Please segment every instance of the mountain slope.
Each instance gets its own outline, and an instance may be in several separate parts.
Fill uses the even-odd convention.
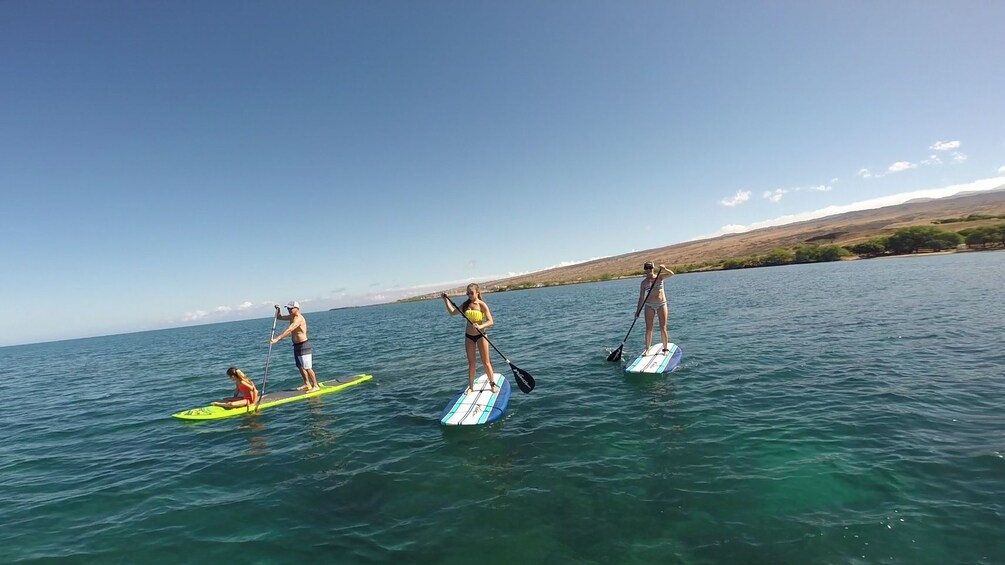
[[[644,261],[651,260],[668,266],[697,264],[731,258],[766,254],[775,248],[788,248],[806,244],[825,244],[852,245],[876,236],[889,235],[901,228],[914,225],[932,224],[935,220],[966,217],[971,214],[1005,215],[1005,185],[995,190],[922,201],[916,201],[875,209],[849,212],[812,220],[665,246],[478,284],[486,291],[512,289],[539,285],[562,284],[639,274]],[[953,231],[975,226],[1004,223],[999,219],[945,224],[941,228]],[[463,289],[449,289],[448,293],[457,293]],[[435,297],[438,293],[416,298]]]

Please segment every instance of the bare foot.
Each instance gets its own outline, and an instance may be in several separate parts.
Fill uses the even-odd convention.
[[[301,385],[296,388],[296,390],[301,391],[308,391],[309,389],[307,385]]]
[[[497,393],[499,392],[499,388],[495,382],[491,383],[491,389],[493,393]]]
[[[465,392],[465,394],[472,393],[474,392],[474,390],[472,386],[469,386]]]
[[[320,391],[320,387],[319,386],[315,386],[310,389],[310,392]]]

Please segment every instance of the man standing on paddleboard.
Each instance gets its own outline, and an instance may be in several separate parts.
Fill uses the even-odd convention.
[[[281,315],[279,305],[275,305],[276,318],[289,321],[289,327],[283,332],[271,340],[270,344],[275,344],[288,336],[292,336],[293,348],[296,365],[300,372],[305,384],[297,389],[304,391],[314,391],[320,389],[315,373],[312,368],[312,348],[308,340],[306,319],[301,315],[299,303],[291,300],[286,306],[289,315]]]

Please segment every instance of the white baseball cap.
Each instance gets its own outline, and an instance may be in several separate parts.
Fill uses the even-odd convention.
[[[287,309],[292,309],[296,308],[299,309],[300,307],[299,303],[296,301],[290,301],[286,306]]]

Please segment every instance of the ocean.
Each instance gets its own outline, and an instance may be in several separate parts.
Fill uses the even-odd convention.
[[[236,364],[261,385],[272,321],[265,319],[0,348],[0,427],[0,563],[374,563],[417,564],[1005,563],[1005,251],[838,262],[680,275],[668,280],[671,339],[684,350],[682,366],[668,376],[628,376],[606,356],[628,332],[637,298],[638,279],[487,294],[496,322],[488,335],[511,362],[535,376],[537,389],[524,395],[515,386],[506,417],[493,425],[462,429],[440,427],[438,414],[467,381],[462,320],[434,301],[306,313],[320,379],[362,372],[375,375],[368,383],[333,394],[227,420],[189,423],[169,416],[232,393],[225,369]],[[288,339],[275,347],[267,385],[271,391],[300,385]],[[645,329],[640,321],[626,343],[624,363],[642,350]],[[506,362],[493,352],[495,370],[510,375]]]

